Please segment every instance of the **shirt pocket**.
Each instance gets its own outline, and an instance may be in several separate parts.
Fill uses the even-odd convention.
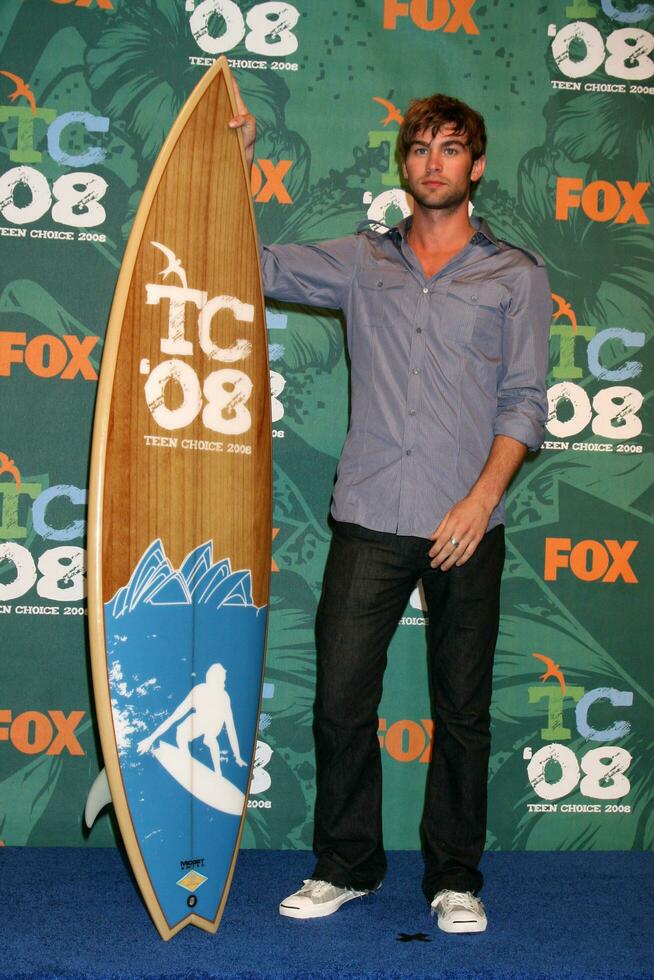
[[[501,343],[501,333],[496,328],[500,318],[502,301],[507,291],[498,283],[465,282],[452,281],[447,288],[445,308],[441,324],[448,337],[462,344],[469,344],[475,334],[480,334],[488,342],[494,334],[497,342]]]
[[[358,295],[357,299],[362,308],[360,314],[374,327],[397,322],[397,316],[404,311],[404,290],[407,285],[408,276],[399,270],[387,269],[363,268],[358,271],[355,278]]]

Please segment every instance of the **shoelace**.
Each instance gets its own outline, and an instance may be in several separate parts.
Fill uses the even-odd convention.
[[[436,896],[432,904],[432,911],[440,910],[445,916],[454,908],[463,908],[476,914],[483,913],[484,909],[482,902],[470,893],[465,893],[450,891],[445,891]]]
[[[305,879],[302,891],[309,891],[317,896],[318,896],[328,888],[333,887],[331,884],[323,880]]]

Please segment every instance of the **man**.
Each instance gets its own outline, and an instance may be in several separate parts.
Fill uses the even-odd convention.
[[[540,446],[547,407],[545,381],[551,302],[547,276],[540,257],[496,239],[485,221],[469,217],[470,191],[484,173],[486,136],[483,118],[464,103],[441,94],[412,102],[400,130],[398,144],[404,178],[415,202],[413,216],[382,234],[370,232],[316,245],[262,247],[264,290],[272,298],[341,309],[346,314],[351,371],[351,416],[331,504],[333,535],[317,617],[317,684],[314,718],[317,776],[314,842],[317,862],[312,878],[279,905],[281,914],[299,919],[329,915],[346,902],[378,889],[386,869],[381,822],[381,771],[377,715],[388,644],[418,580],[422,580],[430,624],[428,638],[429,679],[435,729],[421,829],[425,866],[423,890],[444,932],[481,932],[488,922],[478,895],[483,879],[478,867],[485,841],[492,665],[499,620],[499,589],[504,558],[503,495],[528,450]],[[231,127],[242,127],[248,160],[253,158],[255,124],[242,102]]]

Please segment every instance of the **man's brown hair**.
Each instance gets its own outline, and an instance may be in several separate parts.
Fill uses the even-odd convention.
[[[406,158],[410,147],[419,132],[431,128],[433,137],[442,126],[453,126],[455,134],[467,136],[473,163],[485,154],[487,141],[485,123],[482,115],[458,99],[438,93],[427,98],[414,100],[410,103],[399,131],[398,142],[398,150],[402,163]]]

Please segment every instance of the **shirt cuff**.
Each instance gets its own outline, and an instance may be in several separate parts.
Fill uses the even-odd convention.
[[[493,434],[508,436],[525,445],[529,451],[536,452],[540,447],[544,437],[544,424],[538,422],[517,411],[506,411],[496,418],[493,429]]]

